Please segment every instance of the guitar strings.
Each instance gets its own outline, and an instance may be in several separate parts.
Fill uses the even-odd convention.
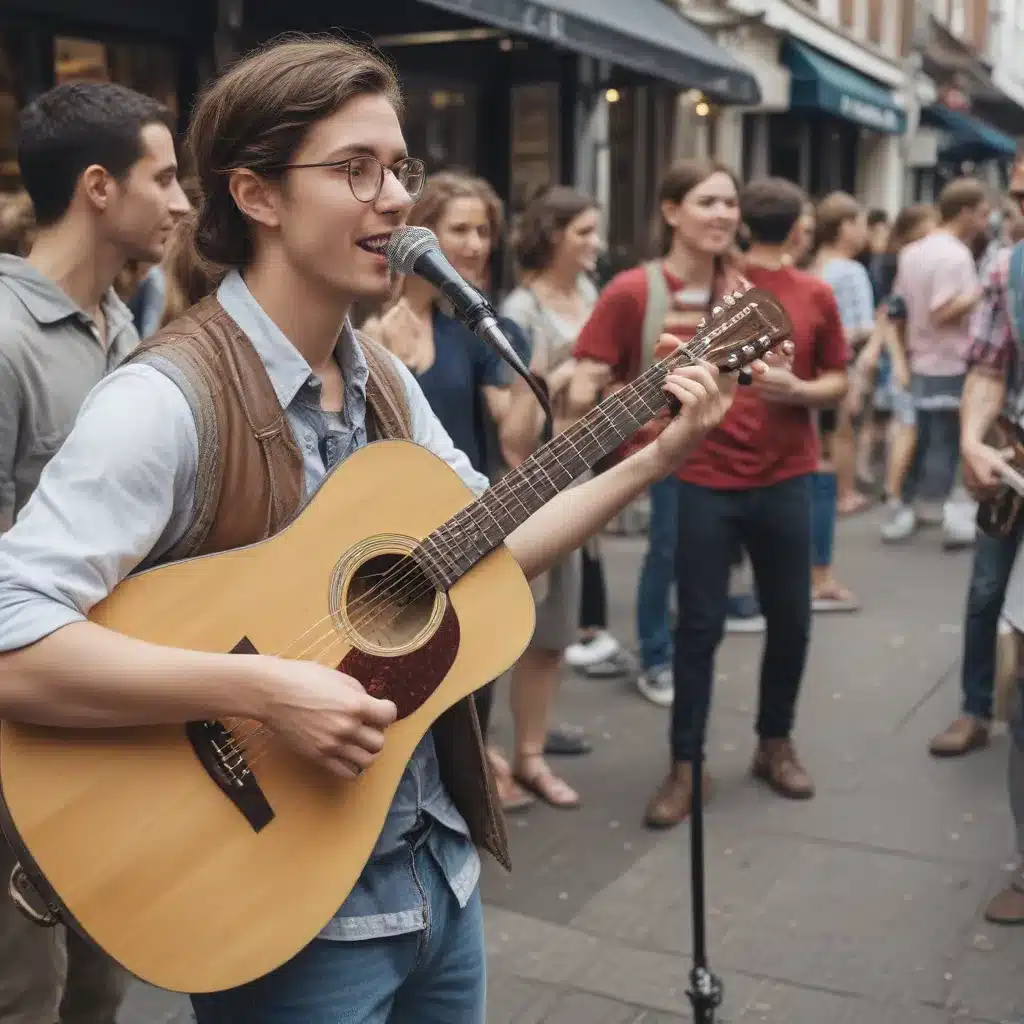
[[[361,621],[353,624],[357,631],[364,625],[379,617],[383,608],[410,593],[410,601],[428,593],[434,588],[429,582],[421,579],[419,585],[408,585],[395,591],[395,586],[417,575],[423,576],[421,568],[415,564],[396,574],[393,569],[375,575],[381,580],[362,597],[366,605]],[[296,656],[300,658],[326,640],[332,641],[319,655],[324,656],[338,644],[350,638],[331,630],[315,640]],[[703,355],[711,344],[709,339],[700,346],[694,346],[693,350],[679,349],[662,362],[666,363],[682,355],[691,362]],[[246,733],[234,737],[237,743],[245,743],[270,730],[264,725],[260,724]],[[405,609],[399,610],[378,628],[386,628],[400,616]],[[650,368],[652,377],[661,375],[662,364]],[[388,591],[375,604],[372,599],[377,591]],[[591,440],[597,440],[600,448],[601,441],[595,436],[581,441],[581,445],[588,446]],[[317,622],[301,634],[299,640],[317,627]],[[253,751],[252,762],[264,751],[260,750]],[[321,623],[333,617],[325,616]]]
[[[414,563],[396,572],[394,568],[375,575],[380,581],[363,595],[360,621],[352,623],[356,632],[379,617],[382,609],[407,596],[410,601],[429,593],[435,587],[423,578],[422,568]],[[640,377],[656,378],[667,374],[666,364],[683,357],[690,363],[702,356],[710,346],[712,340],[706,339],[701,344],[687,348],[681,347]],[[337,630],[330,630],[318,637],[295,656],[299,660],[327,640],[331,640],[327,647],[317,653],[322,657],[341,643],[352,640],[343,633],[339,636]],[[260,724],[248,732],[238,735],[230,730],[236,743],[249,743],[258,736],[272,731],[264,725]],[[308,628],[286,647],[285,651],[333,616],[328,615]],[[406,610],[400,607],[386,622],[379,624],[379,628],[386,628]],[[581,447],[589,448],[591,441],[597,441],[598,448],[603,446],[601,440],[596,435],[581,440]],[[266,749],[260,748],[252,751],[250,764],[254,763]],[[420,577],[419,581],[410,585],[407,581],[416,576]],[[584,453],[577,447],[578,455]]]
[[[381,580],[365,593],[360,603],[365,605],[360,621],[351,624],[356,633],[379,617],[381,610],[408,595],[409,602],[435,589],[429,580],[425,580],[422,568],[414,562],[395,572],[396,567],[371,575]],[[712,344],[709,337],[697,346],[681,347],[640,376],[653,378],[669,372],[667,364],[683,356],[690,363],[702,357]],[[317,655],[321,658],[339,644],[352,639],[342,631],[330,630],[320,636],[295,656],[298,661],[327,639],[332,642]],[[247,733],[237,736],[229,729],[236,743],[248,743],[265,732],[272,733],[269,728],[261,724]],[[334,617],[329,614],[309,627],[283,649],[282,654],[322,624]],[[379,628],[386,628],[406,610],[401,608],[385,622],[380,624]],[[252,752],[250,765],[267,751],[262,747]],[[596,436],[581,441],[581,446],[588,447],[591,440],[598,440],[598,448],[602,447],[600,440]],[[421,577],[418,584],[405,582],[416,576]],[[404,587],[394,588],[403,583]]]

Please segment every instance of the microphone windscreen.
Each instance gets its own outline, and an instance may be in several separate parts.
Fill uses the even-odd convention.
[[[412,275],[417,260],[426,252],[439,246],[438,240],[433,231],[424,227],[400,227],[392,233],[385,250],[385,256],[391,269],[397,273],[405,275]]]

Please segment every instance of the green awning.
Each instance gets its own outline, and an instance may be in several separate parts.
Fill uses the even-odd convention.
[[[851,68],[837,62],[805,44],[789,37],[783,46],[782,59],[791,72],[791,90],[790,105],[792,109],[817,110],[848,120],[883,133],[902,134],[906,129],[906,114],[896,104],[891,93],[884,87]]]
[[[922,122],[943,132],[946,137],[944,144],[939,151],[940,160],[956,163],[967,161],[982,162],[991,159],[1013,160],[1017,151],[1017,145],[1014,139],[976,117],[935,104],[923,109],[921,118]]]

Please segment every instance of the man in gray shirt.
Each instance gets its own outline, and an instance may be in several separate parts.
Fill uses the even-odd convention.
[[[139,342],[129,310],[112,289],[114,279],[130,260],[159,261],[174,225],[190,208],[178,182],[171,112],[155,101],[123,87],[102,82],[59,86],[38,98],[22,112],[18,156],[23,182],[33,202],[38,229],[28,258],[0,254],[0,533],[8,530],[35,490],[43,470],[69,434],[87,393]],[[15,861],[5,842],[0,842],[0,1024],[113,1024],[124,987],[122,972],[100,953],[72,933],[58,938],[24,919],[4,891]]]

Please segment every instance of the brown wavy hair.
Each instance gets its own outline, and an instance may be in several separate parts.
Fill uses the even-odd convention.
[[[423,193],[410,211],[407,223],[413,226],[421,226],[436,230],[449,204],[457,198],[479,199],[485,206],[492,233],[492,239],[496,245],[504,233],[505,223],[504,205],[494,189],[484,178],[460,171],[448,170],[431,175],[427,180]]]
[[[662,256],[667,254],[671,247],[673,234],[672,228],[665,222],[660,209],[663,203],[680,204],[692,190],[717,173],[723,173],[732,180],[739,195],[741,187],[738,178],[728,166],[715,160],[695,159],[682,159],[673,164],[668,170],[659,187],[657,210],[655,214],[657,228],[654,233],[660,240],[660,249],[657,255]]]
[[[513,241],[513,247],[520,269],[527,273],[536,273],[545,270],[550,264],[555,252],[557,233],[563,230],[579,216],[599,207],[594,200],[569,187],[559,185],[548,188],[531,201],[521,215]]]
[[[360,95],[383,95],[400,114],[402,109],[401,92],[394,69],[379,52],[340,39],[293,34],[273,40],[240,60],[201,95],[188,131],[187,143],[203,197],[198,210],[194,228],[196,251],[205,262],[222,271],[248,266],[253,256],[253,239],[249,223],[237,206],[229,190],[230,171],[246,168],[269,180],[279,180],[313,126]]]
[[[897,254],[912,240],[914,235],[928,219],[938,220],[938,214],[934,206],[926,203],[918,203],[903,208],[892,223],[887,249],[892,254]]]
[[[215,290],[218,280],[197,252],[194,243],[194,230],[195,214],[191,214],[178,224],[167,244],[162,265],[165,281],[165,303],[160,322],[160,328],[181,316],[185,311]]]

